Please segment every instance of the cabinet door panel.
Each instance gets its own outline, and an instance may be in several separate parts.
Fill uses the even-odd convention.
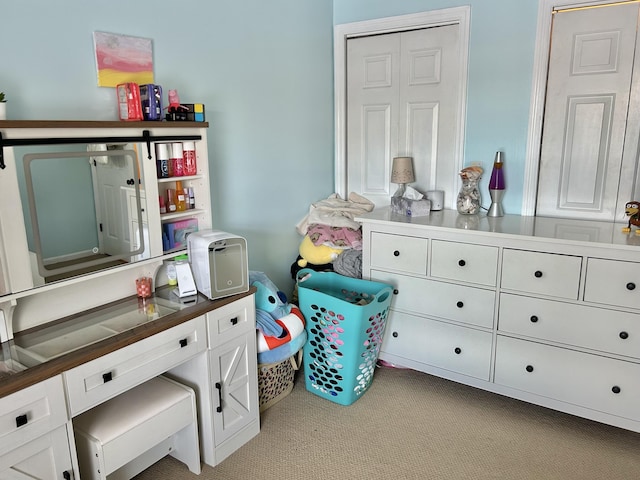
[[[381,351],[400,357],[452,371],[484,380],[488,380],[491,356],[492,333],[477,330],[413,316],[393,311],[390,316]]]
[[[257,369],[256,362],[257,356],[255,334],[244,336],[232,340],[225,344],[210,351],[210,364],[213,382],[212,386],[214,434],[216,447],[256,419],[259,414]]]
[[[63,479],[63,472],[68,472],[73,479],[71,455],[67,435],[66,426],[61,426],[53,431],[43,435],[32,441],[5,454],[0,456],[0,478],[4,480],[42,480]]]

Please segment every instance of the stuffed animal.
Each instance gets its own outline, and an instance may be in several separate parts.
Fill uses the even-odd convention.
[[[640,236],[640,230],[637,229],[640,228],[640,202],[636,201],[631,201],[625,204],[625,213],[629,218],[628,222],[628,226],[623,228],[622,231],[624,233],[630,233],[632,225],[636,227],[635,234]]]
[[[297,261],[298,266],[305,268],[308,264],[321,265],[330,263],[338,257],[343,250],[330,247],[326,245],[320,245],[318,246],[314,245],[309,235],[305,235],[299,247],[299,253],[302,258]]]

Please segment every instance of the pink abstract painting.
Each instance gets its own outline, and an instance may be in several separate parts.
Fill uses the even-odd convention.
[[[154,83],[153,66],[153,52],[151,39],[101,32],[94,32],[94,42],[98,81],[98,86],[114,87],[121,83],[132,82],[139,84],[145,84]]]

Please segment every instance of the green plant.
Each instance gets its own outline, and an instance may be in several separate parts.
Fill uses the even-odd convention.
[[[0,92],[0,102],[5,102],[6,100],[5,101],[5,96],[4,92]]]

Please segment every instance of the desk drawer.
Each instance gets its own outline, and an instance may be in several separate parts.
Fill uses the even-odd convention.
[[[506,337],[498,335],[497,339],[495,377],[495,383],[599,411],[635,420],[640,420],[640,385],[637,380],[640,376],[640,365],[619,360]]]
[[[426,275],[427,271],[427,239],[414,237],[409,237],[397,235],[374,232],[371,235],[371,267],[376,268],[387,269],[422,275]]]
[[[576,300],[578,297],[578,293],[582,261],[582,257],[547,253],[505,249],[503,253],[502,280],[501,285],[503,289],[509,289]]]
[[[253,294],[209,312],[206,316],[207,320],[208,342],[209,348],[222,344],[249,331],[255,330],[255,302]]]
[[[394,287],[394,296],[392,300],[392,308],[417,314],[438,317],[454,321],[487,328],[493,328],[493,321],[495,298],[495,292],[490,290],[400,275],[377,271],[371,271],[371,279],[390,284]]]
[[[473,283],[494,287],[496,286],[498,250],[496,247],[432,240],[431,276],[440,278]]]
[[[68,419],[62,377],[58,375],[0,399],[0,456],[65,424]]]
[[[634,308],[640,308],[640,263],[630,262],[590,258],[587,261],[587,272],[586,276],[584,300],[589,302]]]
[[[206,350],[206,329],[204,316],[201,316],[86,363],[64,373],[67,389],[70,412],[72,417],[172,368]]]
[[[488,381],[491,361],[492,333],[486,332],[396,312],[392,312],[386,327],[382,347],[382,351],[389,354]]]
[[[520,335],[626,356],[640,358],[640,315],[576,304],[572,304],[503,293],[500,298],[498,327],[500,331]]]

